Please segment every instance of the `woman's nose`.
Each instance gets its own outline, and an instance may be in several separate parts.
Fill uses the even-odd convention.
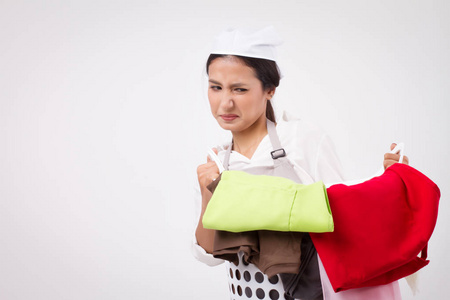
[[[233,95],[232,93],[228,91],[224,91],[222,94],[220,105],[225,109],[229,109],[233,107],[234,105]]]

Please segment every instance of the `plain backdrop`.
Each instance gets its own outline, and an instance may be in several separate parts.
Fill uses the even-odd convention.
[[[448,299],[449,202],[450,88],[450,2],[445,0],[399,1],[244,1],[151,1],[84,1],[34,1],[0,0],[0,300],[27,299],[229,299],[224,266],[208,267],[196,261],[190,253],[190,243],[195,224],[193,192],[196,182],[196,167],[205,160],[206,148],[229,139],[229,134],[222,131],[210,115],[207,98],[204,66],[213,37],[228,26],[258,28],[273,24],[285,42],[279,49],[280,63],[284,75],[274,101],[277,111],[288,110],[291,114],[320,125],[332,138],[348,179],[367,177],[379,169],[391,142],[404,141],[411,165],[423,172],[439,185],[442,194],[438,222],[429,244],[430,263],[419,275],[419,292],[414,298],[403,279],[401,285],[404,299]]]

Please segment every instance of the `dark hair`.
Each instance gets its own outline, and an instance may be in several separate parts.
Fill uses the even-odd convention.
[[[280,80],[280,74],[279,70],[275,61],[264,59],[241,56],[233,55],[214,54],[210,54],[206,64],[206,71],[209,75],[209,67],[213,60],[221,57],[232,56],[237,58],[243,62],[244,64],[253,69],[256,74],[256,76],[260,81],[264,90],[271,89],[278,87]],[[273,108],[270,101],[268,100],[266,110],[266,117],[273,122],[275,122],[275,116]]]

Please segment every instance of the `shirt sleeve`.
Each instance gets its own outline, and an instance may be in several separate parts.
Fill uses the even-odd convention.
[[[212,254],[206,252],[198,243],[195,234],[195,228],[194,231],[191,246],[191,251],[194,257],[201,262],[209,266],[215,266],[224,263],[222,259],[215,258]],[[201,195],[199,185],[195,185],[195,217],[194,219],[196,224],[200,217],[201,209]]]
[[[342,170],[342,166],[335,151],[334,145],[328,135],[324,134],[321,139],[319,143],[316,157],[314,167],[313,175],[315,181],[322,180],[326,186],[332,183],[342,182],[344,178]]]
[[[209,266],[214,266],[219,265],[223,263],[222,259],[215,258],[213,255],[208,253],[199,245],[198,245],[194,232],[191,248],[192,253],[195,258],[199,261]]]

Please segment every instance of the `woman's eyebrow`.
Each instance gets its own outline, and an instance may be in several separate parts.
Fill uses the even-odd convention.
[[[245,86],[247,84],[238,82],[236,83],[234,83],[230,85],[230,88],[241,87],[241,86]],[[215,84],[222,85],[221,83],[212,79],[209,79],[209,82]]]
[[[221,83],[217,81],[210,79],[209,78],[209,82],[215,84],[221,85]]]
[[[232,88],[245,86],[247,84],[243,83],[237,82],[239,83],[234,83],[229,86]]]

